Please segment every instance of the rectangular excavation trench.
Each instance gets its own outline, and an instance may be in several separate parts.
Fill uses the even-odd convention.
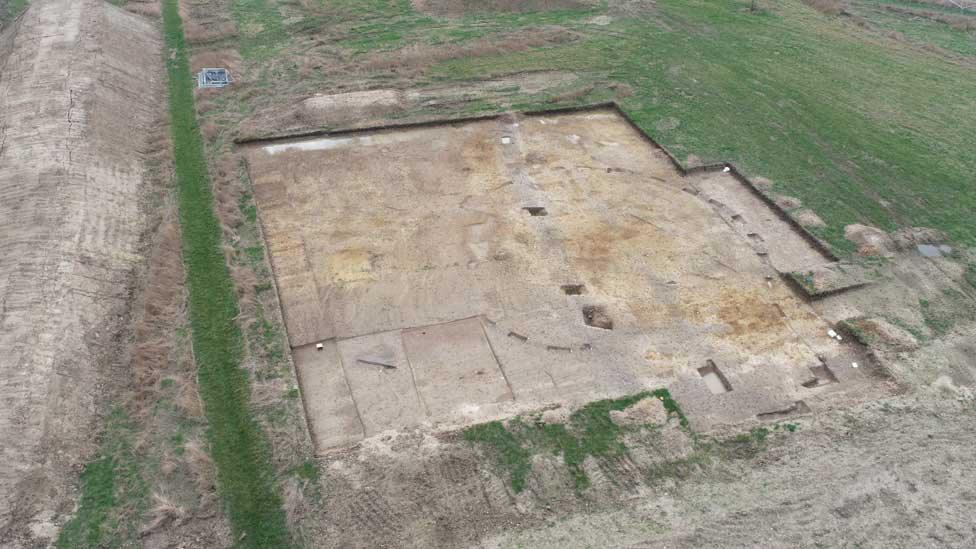
[[[791,267],[828,262],[729,173],[682,178],[666,156],[613,110],[598,110],[566,114],[521,116],[358,133],[247,146],[248,164],[313,437],[321,452],[390,430],[471,424],[553,404],[572,405],[677,384],[696,394],[711,395],[696,368],[713,358],[725,372],[758,372],[782,386],[755,405],[767,410],[798,399],[788,381],[817,363],[826,343],[824,324],[772,274],[777,262]],[[759,254],[747,232],[761,234],[765,248]],[[692,185],[704,192],[681,192]]]

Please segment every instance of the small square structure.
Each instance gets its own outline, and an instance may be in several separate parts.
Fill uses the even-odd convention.
[[[234,81],[227,70],[223,68],[204,68],[197,74],[198,82],[198,88],[223,88]]]

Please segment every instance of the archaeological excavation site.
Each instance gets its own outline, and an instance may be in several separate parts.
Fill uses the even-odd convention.
[[[976,8],[927,0],[786,1],[602,0],[0,0],[0,547],[245,547],[424,548],[971,547],[976,545],[976,461],[976,250],[973,136]]]
[[[503,116],[250,144],[245,154],[312,437],[320,454],[389,431],[428,425],[459,427],[555,406],[573,407],[665,386],[678,398],[694,427],[703,428],[821,406],[875,389],[878,369],[854,340],[844,341],[785,279],[790,273],[818,270],[833,260],[773,205],[762,200],[751,186],[722,166],[687,174],[615,110],[607,108],[566,113]]]

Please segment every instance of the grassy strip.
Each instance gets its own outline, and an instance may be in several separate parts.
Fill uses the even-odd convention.
[[[891,11],[885,8],[891,6],[918,9],[936,13],[942,13],[951,17],[967,16],[957,9],[953,10],[932,4],[927,4],[908,2],[892,2],[884,0],[865,0],[852,2],[847,10],[856,16],[864,17],[886,31],[897,33],[896,38],[922,44],[927,43],[961,55],[970,56],[976,55],[976,31],[957,29],[946,23],[930,19],[926,19],[910,13]],[[971,13],[968,17],[975,17]]]
[[[126,510],[134,510],[138,513],[146,508],[149,489],[140,466],[140,462],[133,449],[134,438],[133,425],[123,408],[116,408],[110,415],[99,458],[87,464],[80,476],[81,492],[78,511],[60,532],[56,544],[60,548],[85,547],[101,547],[135,535],[135,523],[121,518]]]
[[[104,524],[116,502],[115,470],[115,462],[109,455],[87,464],[80,477],[81,485],[81,496],[78,513],[65,526],[60,533],[56,547],[73,547],[98,546],[102,540]]]
[[[209,425],[208,434],[212,455],[218,471],[218,484],[232,527],[241,546],[276,547],[289,545],[290,541],[280,500],[273,487],[273,473],[268,460],[269,450],[263,434],[248,411],[249,383],[247,372],[239,367],[243,346],[242,334],[235,321],[238,311],[233,285],[221,249],[221,228],[213,210],[213,201],[202,140],[195,116],[192,75],[190,71],[177,0],[165,0],[163,6],[164,34],[169,53],[167,57],[174,164],[179,192],[179,207],[189,298],[189,315],[194,353],[198,368],[199,387]]]
[[[966,270],[964,273],[964,279],[972,288],[976,289],[976,263],[969,263],[966,268]]]
[[[527,477],[531,470],[531,462],[533,454],[548,453],[561,454],[578,490],[583,490],[591,484],[582,466],[587,456],[606,457],[626,454],[627,448],[620,439],[623,429],[611,420],[610,412],[623,410],[646,398],[655,398],[661,401],[670,418],[675,416],[685,429],[689,423],[666,389],[659,389],[652,392],[643,392],[622,398],[597,401],[584,406],[571,415],[567,424],[545,423],[540,420],[528,422],[519,417],[511,421],[507,427],[498,421],[473,426],[464,431],[464,438],[469,441],[482,443],[492,448],[501,467],[509,472],[513,489],[518,493],[524,489]]]

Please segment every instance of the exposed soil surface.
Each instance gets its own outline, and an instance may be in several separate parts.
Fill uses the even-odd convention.
[[[976,468],[970,458],[976,417],[971,403],[966,405],[948,401],[920,404],[910,399],[894,399],[822,417],[774,443],[766,453],[753,460],[724,462],[722,468],[675,483],[666,483],[619,508],[551,518],[543,525],[520,531],[495,534],[472,547],[622,547],[645,548],[758,547],[968,547],[976,543],[976,529],[969,515],[976,498]]]
[[[972,20],[868,2],[882,27],[859,16],[827,17],[792,1],[757,15],[730,5],[640,0],[434,0],[390,1],[186,0],[178,3],[193,68],[227,67],[236,84],[194,95],[226,257],[234,282],[249,403],[238,411],[259,424],[269,478],[294,541],[308,547],[974,547],[976,495],[976,255],[966,217],[968,165],[949,154],[965,143],[965,86],[971,59],[972,41],[956,39]],[[156,1],[34,0],[16,21],[3,14],[23,1],[0,2],[0,405],[0,547],[86,546],[221,547],[250,542],[225,515],[189,342],[181,237],[166,186],[169,143],[160,138],[164,59]],[[608,110],[441,123],[447,118],[611,101],[693,166],[725,159],[776,180],[753,179],[765,197],[720,168],[683,177],[649,141]],[[289,135],[408,122],[440,124],[297,139]],[[844,260],[835,262],[800,225],[829,243]],[[923,139],[892,140],[892,128]],[[269,140],[237,147],[234,139]]]
[[[118,376],[126,357],[124,341],[129,329],[130,292],[143,261],[145,221],[142,169],[161,93],[159,34],[150,22],[101,1],[50,1],[37,4],[4,31],[0,73],[0,371],[0,452],[0,538],[46,541],[57,531],[55,518],[72,510],[74,478],[95,449],[105,395],[126,376]]]
[[[975,533],[963,520],[973,493],[943,488],[972,482],[976,468],[958,464],[971,442],[973,377],[971,298],[956,260],[923,257],[910,245],[890,246],[890,262],[869,273],[825,258],[776,211],[737,179],[720,172],[681,178],[662,155],[613,114],[594,112],[556,116],[516,117],[439,127],[376,132],[254,145],[247,153],[320,461],[319,494],[303,505],[298,521],[311,544],[336,547],[399,547],[808,546],[853,544],[967,546]],[[632,428],[623,438],[625,453],[585,459],[583,488],[560,455],[534,455],[524,490],[516,487],[492,448],[464,442],[452,426],[534,410],[527,420],[558,425],[582,402],[666,384],[688,415],[694,436],[660,414],[614,412],[612,422]],[[807,303],[779,277],[823,270],[859,280]],[[643,350],[630,371],[611,374],[604,359],[624,365],[635,344]],[[941,302],[938,315],[917,304],[959,295],[957,308]],[[916,389],[910,396],[886,397],[897,389],[884,371]],[[550,382],[533,385],[528,374],[541,368]],[[570,345],[551,342],[575,332],[586,335]],[[751,427],[751,434],[730,438],[719,433]],[[536,354],[526,350],[538,340],[546,346]],[[595,390],[603,379],[624,383]],[[389,162],[370,163],[376,150]],[[590,388],[574,399],[573,386]]]
[[[690,440],[673,427],[629,441],[635,451],[623,458],[596,461],[586,464],[593,484],[579,495],[559,458],[542,456],[534,462],[528,489],[516,495],[503,475],[467,444],[410,434],[374,439],[354,452],[322,460],[321,500],[307,509],[311,544],[326,547],[809,547],[838,546],[919,547],[967,547],[976,541],[976,531],[969,516],[975,498],[976,470],[970,458],[976,415],[972,405],[939,396],[923,404],[911,398],[888,399],[840,412],[801,417],[793,422],[795,432],[781,430],[761,443],[761,448],[727,452],[705,461],[679,461],[697,455]]]
[[[681,399],[695,428],[703,429],[792,408],[798,400],[816,406],[838,390],[870,394],[859,386],[871,383],[870,368],[851,370],[859,352],[828,337],[829,327],[778,278],[777,274],[829,262],[769,207],[728,174],[683,179],[667,158],[611,110],[576,114],[522,117],[257,145],[249,150],[249,163],[312,429],[321,452],[393,429],[428,424],[442,428],[474,423],[557,404],[574,405],[668,385]],[[708,363],[720,371],[733,390],[713,396],[698,371]],[[838,384],[810,387],[816,368],[837,369]]]

